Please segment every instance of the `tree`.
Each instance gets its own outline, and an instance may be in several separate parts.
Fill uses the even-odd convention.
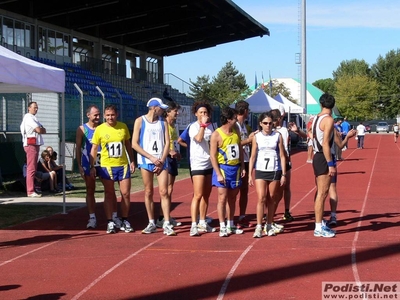
[[[218,73],[216,77],[213,77],[210,94],[214,104],[221,107],[228,106],[235,101],[244,99],[245,95],[242,94],[249,88],[246,82],[245,75],[241,73],[236,69],[230,60]]]
[[[385,57],[379,56],[376,63],[371,68],[371,74],[379,84],[379,99],[376,101],[377,107],[381,112],[382,118],[395,118],[400,112],[400,49],[392,50],[387,53]]]
[[[270,96],[273,98],[280,93],[281,94],[286,98],[292,102],[296,104],[298,104],[297,102],[292,96],[290,91],[283,82],[280,82],[276,80],[272,80],[272,90],[269,82],[268,84],[264,86],[264,92],[265,92]]]
[[[208,101],[213,105],[221,107],[228,106],[235,101],[245,99],[247,94],[246,92],[249,88],[246,82],[244,74],[241,73],[234,67],[232,62],[228,62],[218,73],[216,77],[213,77],[211,83],[209,76],[205,75],[198,77],[196,82],[190,81],[193,86],[190,89],[189,95],[195,99],[203,99]]]
[[[208,75],[204,75],[202,76],[198,76],[196,82],[192,82],[190,79],[190,83],[194,86],[190,86],[189,96],[195,99],[196,100],[206,100],[211,102],[210,96],[211,92],[211,86],[210,79]]]
[[[376,113],[374,105],[378,95],[378,84],[376,80],[366,75],[342,75],[336,80],[335,87],[336,92],[335,96],[336,100],[336,105],[342,115],[351,120],[366,120],[374,118]]]
[[[365,60],[351,59],[353,60],[350,60],[342,61],[336,71],[333,71],[333,79],[335,82],[341,77],[345,75],[355,76],[356,75],[364,75],[369,76],[371,72],[369,65]]]
[[[319,79],[312,84],[324,92],[333,95],[335,94],[335,83],[333,79],[329,78],[325,79]]]

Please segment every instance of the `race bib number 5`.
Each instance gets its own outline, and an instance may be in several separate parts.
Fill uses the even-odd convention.
[[[231,144],[233,145],[229,145],[227,149],[227,158],[230,162],[230,160],[234,160],[239,159],[239,148],[238,144]]]

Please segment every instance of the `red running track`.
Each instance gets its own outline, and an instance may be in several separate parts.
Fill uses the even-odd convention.
[[[314,178],[311,165],[306,163],[306,151],[293,154],[292,187],[292,211],[295,221],[285,224],[285,232],[275,237],[252,238],[253,229],[246,229],[244,234],[221,238],[215,233],[204,234],[200,237],[190,237],[190,202],[192,192],[190,178],[177,182],[173,199],[174,208],[172,215],[184,225],[177,228],[178,236],[172,237],[163,236],[161,230],[148,236],[139,233],[147,224],[142,192],[133,194],[130,219],[136,233],[105,234],[106,223],[101,202],[97,206],[98,230],[84,230],[87,218],[86,209],[79,209],[72,212],[38,220],[0,231],[0,299],[320,299],[322,281],[394,281],[399,279],[398,267],[400,262],[399,213],[398,195],[400,194],[397,173],[400,168],[400,146],[392,141],[394,136],[385,134],[368,134],[365,140],[366,149],[355,150],[355,140],[350,141],[350,148],[343,153],[344,161],[339,163],[338,193],[339,197],[337,237],[330,239],[313,237],[313,196],[315,191]],[[250,217],[255,220],[256,195],[254,188],[250,188],[248,211]],[[216,193],[213,189],[208,215],[216,219]],[[278,210],[280,218],[283,209],[283,201]],[[214,219],[213,226],[218,226],[218,222]],[[325,208],[329,210],[328,200]]]

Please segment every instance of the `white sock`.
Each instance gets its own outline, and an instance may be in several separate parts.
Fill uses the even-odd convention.
[[[113,220],[115,218],[117,218],[117,212],[113,212],[112,215]]]
[[[315,223],[315,230],[320,231],[322,227],[322,223]]]
[[[220,228],[226,228],[225,222],[220,222]]]
[[[192,222],[191,228],[192,227],[193,228],[197,226],[196,222]]]
[[[92,219],[96,219],[95,213],[91,213],[90,215],[89,213],[89,218]]]
[[[154,219],[150,219],[149,222],[149,223],[153,223],[151,224],[155,225],[155,223]]]

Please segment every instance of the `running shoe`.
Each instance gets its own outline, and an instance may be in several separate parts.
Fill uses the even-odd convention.
[[[284,220],[288,222],[290,222],[294,220],[294,219],[290,213],[291,212],[285,212],[282,218]]]
[[[97,227],[97,223],[96,218],[91,218],[88,220],[87,229],[95,229]]]
[[[113,221],[109,221],[111,222],[108,222],[107,227],[107,234],[112,234],[116,233],[115,229],[115,225]]]
[[[227,226],[229,227],[226,227],[228,234],[243,234],[244,232],[243,230],[238,228],[234,226],[233,227]]]
[[[120,229],[121,231],[125,231],[126,233],[133,232],[134,232],[134,230],[131,226],[131,225],[128,220],[123,220],[121,223]]]
[[[227,228],[225,227],[221,228],[220,229],[219,236],[222,237],[228,237],[228,235]]]
[[[208,233],[215,232],[216,230],[216,229],[212,227],[207,223],[203,224],[198,224],[197,227],[198,231],[204,233]]]
[[[28,197],[33,198],[39,198],[43,196],[40,194],[38,194],[35,192],[30,194],[29,193]]]
[[[176,232],[173,229],[172,225],[170,224],[168,225],[164,224],[163,229],[163,234],[167,235],[168,236],[176,236]]]
[[[190,230],[190,236],[200,236],[197,226],[192,226]]]
[[[331,216],[329,221],[328,223],[329,227],[336,226],[337,226],[337,220],[336,216]]]
[[[281,233],[285,230],[284,229],[282,225],[279,225],[275,223],[272,223],[271,227],[274,231],[276,234]]]
[[[314,236],[317,237],[322,237],[331,238],[335,236],[335,232],[328,227],[322,225],[321,230],[314,230]]]
[[[274,222],[271,224],[275,227],[279,228],[280,229],[284,229],[284,225],[278,224]]]
[[[182,224],[182,223],[178,221],[174,218],[170,218],[170,224],[174,227],[181,226]]]
[[[271,228],[272,229],[269,229],[266,233],[267,236],[276,236],[276,234],[275,229]]]
[[[157,229],[156,230],[156,225],[154,223],[150,223],[150,221],[146,228],[142,230],[143,235],[144,234],[148,234],[155,233]]]
[[[213,219],[213,218],[206,216],[205,218],[205,222],[209,224],[212,223]],[[198,222],[199,224],[200,216],[198,216],[197,220],[197,224]]]
[[[113,217],[113,221],[115,225],[115,227],[119,229],[120,227],[121,229],[122,224],[122,220],[118,217]]]
[[[170,218],[170,225],[172,225],[172,227],[180,226],[183,224],[180,222],[176,221],[176,219],[172,218]],[[159,228],[163,228],[164,220],[164,218],[161,220],[158,219],[156,222],[156,227]]]
[[[164,217],[162,220],[157,219],[156,223],[156,227],[159,228],[163,228],[164,221]]]
[[[273,226],[269,229],[267,228],[267,224],[265,224],[264,227],[263,232],[264,230],[265,235],[270,236],[276,236],[277,232],[276,234],[276,230],[279,230],[276,228],[275,230]]]
[[[255,231],[253,235],[253,238],[261,238],[262,236],[262,227],[256,227]]]
[[[255,226],[251,223],[250,223],[246,217],[245,217],[241,219],[240,218],[236,225],[239,229],[245,228],[249,228]]]

